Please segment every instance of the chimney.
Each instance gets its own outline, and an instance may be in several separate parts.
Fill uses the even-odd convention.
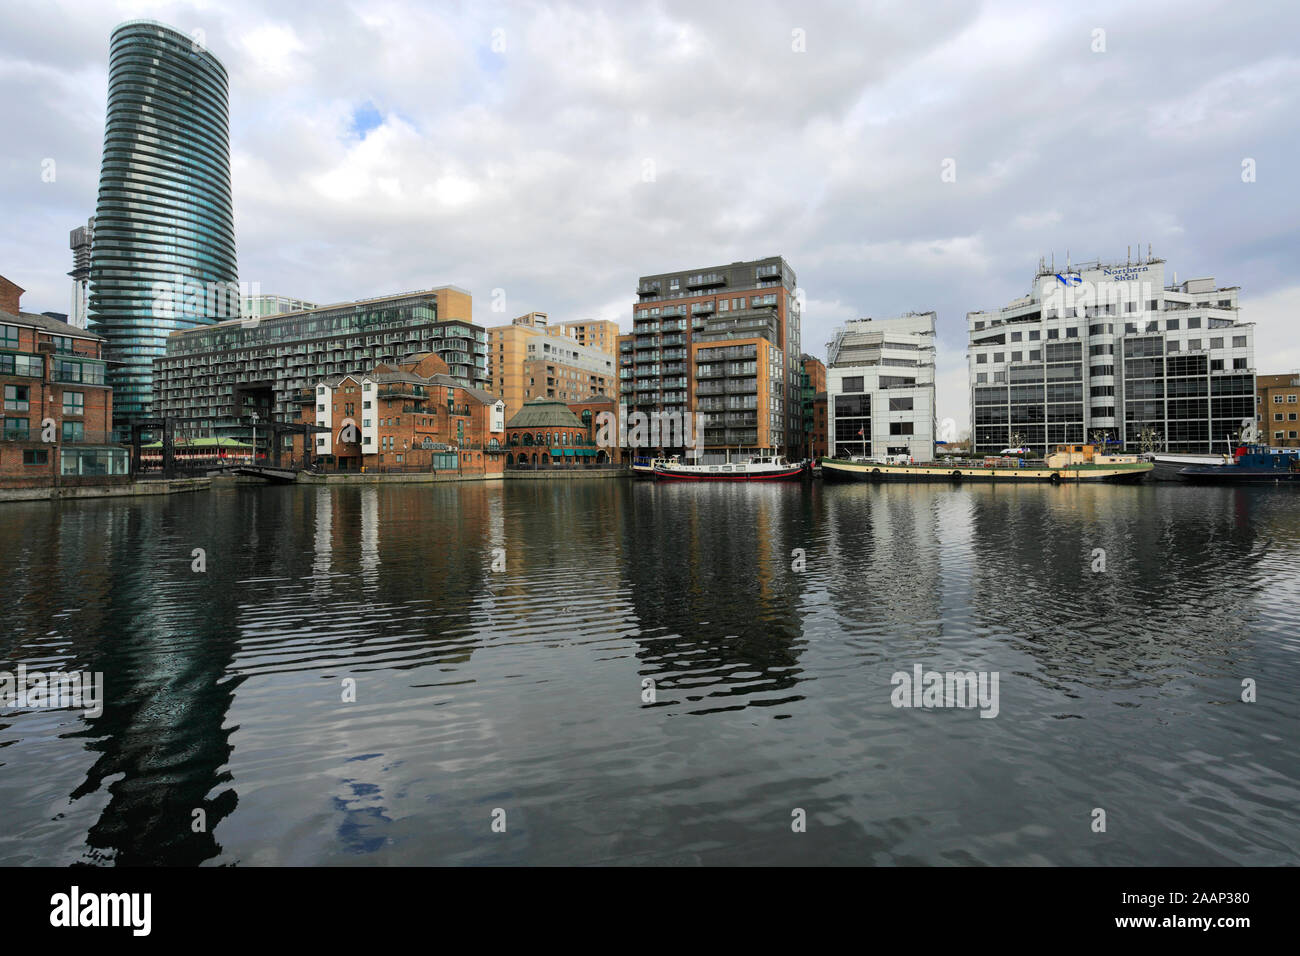
[[[19,303],[22,294],[25,290],[0,275],[0,312],[5,312],[14,315],[18,315],[20,310]]]

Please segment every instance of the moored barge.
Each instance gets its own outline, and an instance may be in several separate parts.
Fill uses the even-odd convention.
[[[1054,453],[1039,461],[993,456],[977,461],[964,459],[941,462],[893,463],[868,459],[846,459],[824,458],[820,460],[823,478],[830,481],[854,481],[1045,482],[1140,482],[1153,468],[1153,464],[1134,455],[1111,455],[1099,453],[1094,445],[1060,445]]]

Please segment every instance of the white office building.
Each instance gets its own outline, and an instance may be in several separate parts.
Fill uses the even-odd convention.
[[[932,461],[934,454],[935,428],[935,312],[928,312],[881,320],[867,318],[848,322],[838,330],[828,348],[826,381],[827,403],[827,430],[830,456],[840,458],[906,455],[918,461]]]
[[[1165,282],[1165,261],[1147,256],[1118,265],[1096,262],[1056,269],[1042,260],[1029,294],[996,311],[968,313],[968,351],[972,440],[976,454],[996,454],[1006,447],[1024,445],[1040,455],[1060,443],[1107,440],[1121,442],[1127,451],[1157,450],[1178,453],[1223,452],[1244,421],[1255,417],[1254,326],[1238,320],[1238,288],[1219,288],[1211,277]]]

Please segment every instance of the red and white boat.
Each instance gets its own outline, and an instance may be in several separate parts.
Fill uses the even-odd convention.
[[[781,456],[756,456],[743,461],[708,464],[700,464],[676,462],[655,464],[654,477],[659,480],[748,481],[797,480],[809,474],[809,468],[807,462],[791,463]]]

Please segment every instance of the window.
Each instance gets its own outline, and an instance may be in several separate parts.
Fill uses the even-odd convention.
[[[67,416],[72,415],[79,416],[84,414],[84,394],[80,392],[69,391],[65,390],[62,394],[63,415]]]
[[[1036,341],[1040,340],[1041,334],[1039,330],[1031,330],[1029,333],[1029,341]]]
[[[1170,331],[1180,330],[1180,321],[1177,319],[1170,319],[1166,321],[1166,329]]]
[[[1019,342],[1023,340],[1023,333],[1019,331],[1011,332],[1011,342]]]
[[[4,437],[9,438],[26,438],[29,433],[29,421],[25,418],[4,418]]]
[[[1022,352],[1017,351],[1012,353],[1011,354],[1011,362],[1018,362],[1022,361]]]
[[[977,373],[977,384],[987,384],[988,375],[987,373]]]
[[[0,348],[19,349],[19,328],[7,325],[0,325]]]
[[[988,359],[987,353],[978,353],[976,356],[976,364],[986,364]]]
[[[1068,328],[1066,331],[1066,338],[1079,338],[1079,332],[1078,328]]]
[[[1224,369],[1224,359],[1211,359],[1210,366],[1211,371],[1220,371]]]
[[[1232,336],[1232,348],[1244,348],[1247,344],[1247,336],[1243,335]]]
[[[29,411],[29,386],[23,386],[5,385],[4,390],[4,410],[9,411]]]
[[[1297,394],[1293,393],[1287,395],[1286,399],[1287,403],[1293,404],[1297,403]]]
[[[1001,352],[994,352],[993,359],[994,363],[1001,363],[1005,361],[1005,353]]]
[[[914,433],[914,423],[910,422],[890,422],[890,435],[910,435]]]
[[[1190,339],[1188,342],[1189,350],[1198,351],[1202,348],[1202,341],[1199,339]]]
[[[1188,317],[1187,329],[1197,329],[1201,328],[1201,317]]]
[[[0,354],[0,374],[16,375],[34,377],[43,377],[43,361],[40,357],[36,357],[24,355]],[[59,363],[63,364],[77,364],[75,363]]]
[[[845,377],[842,381],[842,391],[848,393],[860,393],[865,391],[863,376],[854,376],[850,377]]]
[[[84,423],[79,421],[75,422],[64,421],[61,426],[62,432],[62,439],[66,442],[79,442],[84,440]]]
[[[23,451],[23,465],[47,465],[49,460],[48,457],[48,450],[42,449],[29,449]]]
[[[891,397],[889,400],[889,411],[902,411],[913,410],[914,399],[911,397]]]
[[[1283,404],[1283,396],[1279,394],[1273,396],[1273,404]]]
[[[1233,365],[1234,370],[1243,370],[1247,368],[1247,359],[1243,357],[1244,358],[1234,358]]]
[[[1210,340],[1210,345],[1211,349],[1222,349],[1224,346],[1224,339],[1221,337],[1212,337]]]
[[[1047,332],[1047,339],[1052,340],[1059,339],[1059,329],[1049,329]]]

